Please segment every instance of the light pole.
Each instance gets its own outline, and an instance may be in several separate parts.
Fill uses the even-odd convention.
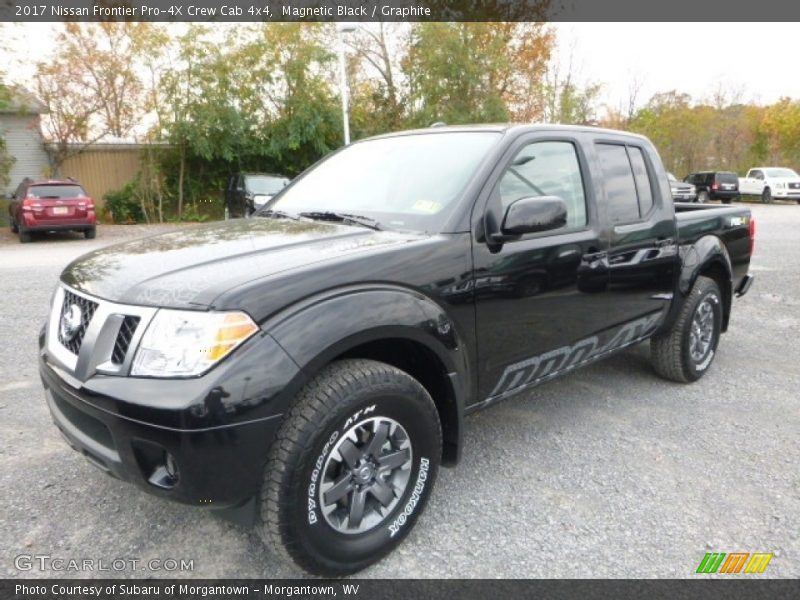
[[[339,41],[339,60],[340,82],[343,120],[344,144],[349,145],[350,141],[350,137],[348,107],[348,92],[344,38],[344,34],[355,32],[358,27],[354,24],[341,22],[336,25]]]

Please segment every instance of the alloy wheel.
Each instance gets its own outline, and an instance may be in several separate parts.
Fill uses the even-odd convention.
[[[709,298],[707,296],[698,306],[692,319],[690,337],[690,356],[695,363],[700,363],[707,356],[712,344],[714,333],[714,308]]]
[[[387,417],[376,417],[362,421],[349,429],[339,439],[324,465],[320,493],[320,506],[325,520],[337,532],[345,534],[360,534],[376,527],[392,512],[404,494],[409,482],[413,455],[411,442],[405,429],[396,421]]]

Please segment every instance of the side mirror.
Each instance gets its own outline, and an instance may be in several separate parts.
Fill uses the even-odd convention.
[[[493,241],[500,243],[513,240],[525,234],[534,233],[556,229],[563,227],[567,224],[567,208],[564,200],[556,196],[538,196],[518,199],[508,206],[502,221],[500,233],[492,235]]]

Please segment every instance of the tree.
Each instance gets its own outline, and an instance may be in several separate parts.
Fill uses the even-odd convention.
[[[374,24],[364,24],[351,34],[345,36],[345,42],[352,51],[348,66],[350,101],[350,120],[355,138],[359,137],[388,132],[403,128],[406,116],[405,105],[406,93],[402,85],[401,64],[405,57],[405,46],[398,42],[402,40],[401,33],[402,24],[381,22]],[[334,36],[330,36],[332,45],[340,42]]]
[[[534,116],[538,108],[527,101],[529,93],[541,83],[540,79],[550,55],[553,37],[541,23],[419,23],[411,31],[408,54],[403,63],[403,71],[408,82],[411,121],[418,125],[428,125],[436,120],[453,123],[505,121],[514,116],[529,119]]]
[[[580,84],[577,80],[571,52],[565,72],[559,62],[554,62],[549,65],[540,94],[542,98],[542,117],[545,122],[568,124],[593,124],[595,120],[597,98],[601,90],[601,85],[594,83]]]
[[[58,52],[50,62],[38,64],[35,79],[35,91],[50,113],[44,121],[44,134],[54,145],[52,156],[52,168],[56,173],[69,154],[80,152],[92,143],[108,135],[123,137],[129,134],[142,115],[142,86],[135,69],[137,54],[153,28],[152,24],[122,22],[81,23],[67,22],[57,37]]]

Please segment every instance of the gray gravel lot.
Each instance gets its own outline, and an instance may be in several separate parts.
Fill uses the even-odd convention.
[[[406,542],[391,556],[362,574],[369,577],[691,577],[706,551],[775,552],[766,576],[800,577],[800,341],[800,205],[752,206],[758,225],[758,242],[752,268],[758,279],[748,295],[735,303],[730,331],[723,337],[714,367],[702,381],[689,387],[658,380],[650,369],[645,344],[468,418],[464,459],[459,468],[442,470],[429,507]],[[156,228],[104,226],[92,242],[69,234],[22,246],[6,230],[0,236],[0,443],[0,574],[17,577],[88,576],[290,577],[303,575],[290,566],[280,565],[254,534],[206,512],[157,499],[102,474],[65,445],[49,419],[36,370],[36,337],[60,270],[76,255],[116,240],[142,235]],[[122,559],[194,559],[193,572],[137,571],[71,573],[15,569],[15,555],[42,554],[63,558]]]

